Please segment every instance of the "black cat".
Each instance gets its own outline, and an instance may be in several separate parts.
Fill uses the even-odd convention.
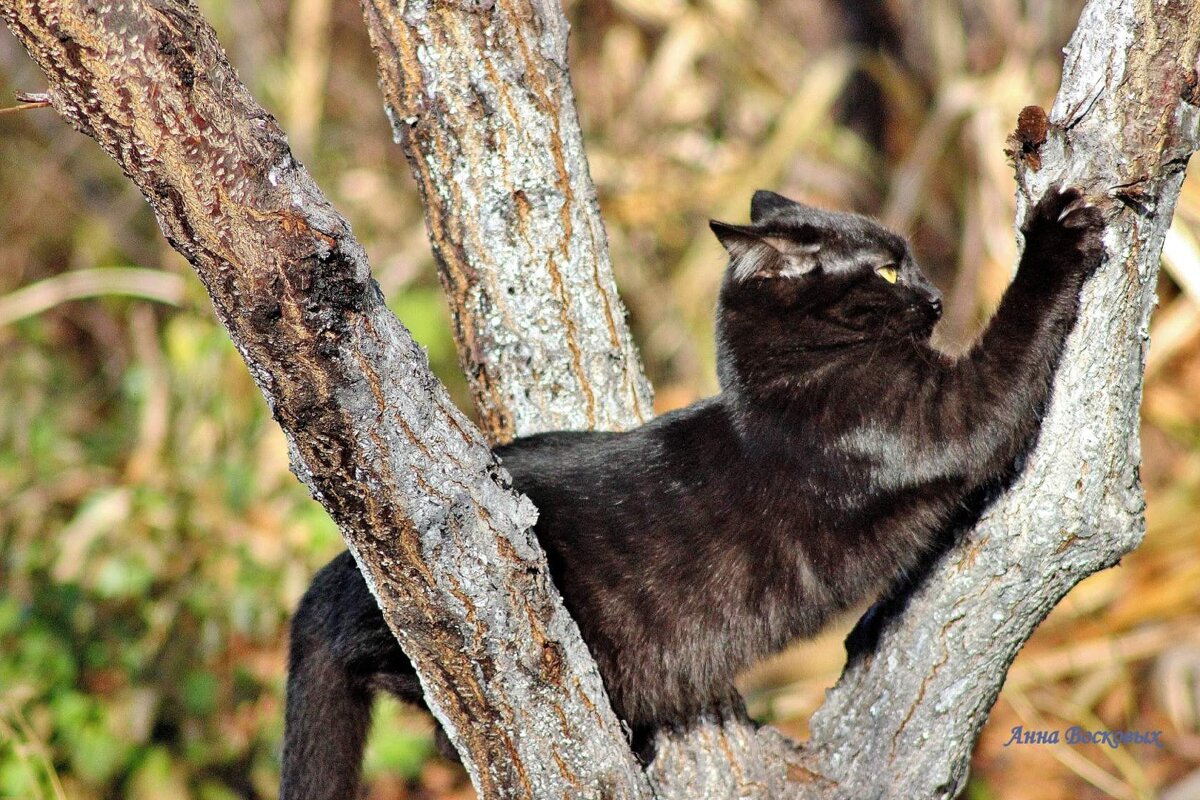
[[[953,359],[931,347],[929,337],[941,313],[941,297],[915,264],[903,239],[862,216],[816,210],[763,190],[753,196],[750,226],[710,223],[731,256],[717,311],[719,394],[624,433],[562,432],[530,436],[496,449],[516,488],[531,498],[540,512],[535,532],[548,556],[551,573],[596,660],[616,713],[641,735],[736,701],[735,673],[797,638],[814,634],[836,613],[890,590],[928,554],[955,515],[982,489],[1005,480],[1036,437],[1065,339],[1075,321],[1081,284],[1102,260],[1102,216],[1074,189],[1052,191],[1034,208],[1023,229],[1027,245],[1018,272],[988,328],[968,355]],[[420,687],[348,552],[319,572],[293,619],[282,792],[284,800],[352,797],[358,775],[373,693],[380,688],[421,704]]]

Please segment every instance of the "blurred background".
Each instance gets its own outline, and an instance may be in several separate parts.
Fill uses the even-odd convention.
[[[101,150],[45,109],[0,116],[0,798],[272,798],[277,790],[287,619],[313,572],[342,548],[336,529],[288,471],[283,439],[187,265],[165,244],[144,201]],[[1013,181],[1002,148],[1022,105],[1051,103],[1081,0],[764,0],[570,0],[573,81],[622,292],[662,411],[713,391],[712,310],[723,258],[705,223],[711,217],[744,222],[752,190],[765,186],[809,202],[872,213],[912,237],[921,262],[950,301],[940,340],[951,349],[969,341],[1002,292],[1014,264]],[[1186,183],[1168,243],[1153,326],[1142,427],[1150,531],[1141,550],[1073,590],[1020,654],[976,751],[967,798],[1200,798],[1200,363],[1200,179]],[[392,307],[429,351],[436,371],[467,406],[416,195],[401,151],[392,144],[357,4],[324,0],[198,0],[247,84],[289,132],[294,150],[355,228]],[[462,770],[434,757],[428,720],[385,702],[378,714],[367,767],[372,799],[471,797]],[[797,736],[840,670],[848,618],[839,628],[758,668],[742,681],[752,713]],[[1016,724],[1029,729],[1161,729],[1164,747],[1003,746]],[[7,31],[0,33],[0,106],[14,105],[13,92],[43,90],[45,82]]]

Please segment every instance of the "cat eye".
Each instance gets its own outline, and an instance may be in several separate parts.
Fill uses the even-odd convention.
[[[892,284],[896,284],[898,277],[898,271],[894,265],[887,265],[879,267],[875,270],[877,274],[885,280]]]

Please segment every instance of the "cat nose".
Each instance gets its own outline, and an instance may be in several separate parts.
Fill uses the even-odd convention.
[[[929,303],[930,307],[935,317],[940,318],[943,311],[943,305],[941,297],[933,297]]]

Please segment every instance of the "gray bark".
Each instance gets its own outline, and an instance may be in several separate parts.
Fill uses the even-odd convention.
[[[544,430],[629,428],[652,417],[650,394],[614,283],[604,230],[586,160],[567,69],[567,24],[557,0],[449,3],[426,0],[362,0],[395,139],[403,145],[424,202],[427,226],[442,281],[451,303],[459,352],[485,431],[499,441]]]
[[[1111,255],[1105,270],[1086,289],[1080,327],[1070,344],[1041,443],[1022,479],[938,567],[870,659],[850,666],[813,721],[814,738],[802,752],[776,732],[736,721],[706,720],[686,734],[662,736],[650,775],[659,797],[828,795],[850,797],[931,797],[952,795],[964,783],[970,749],[1016,652],[1058,599],[1081,578],[1116,561],[1140,541],[1142,500],[1137,481],[1137,422],[1146,329],[1158,257],[1187,157],[1197,144],[1193,106],[1197,33],[1186,3],[1129,2],[1088,4],[1071,47],[1047,142],[1018,159],[1022,208],[1053,182],[1079,183],[1099,197],[1119,198],[1114,186],[1136,189],[1137,204],[1115,212],[1107,240]],[[434,21],[427,3],[408,3],[403,14],[381,1],[365,3],[390,115],[429,203],[427,218],[435,249],[456,227],[492,232],[503,243],[520,232],[503,224],[519,217],[521,203],[484,181],[466,190],[486,199],[446,204],[447,176],[466,174],[463,152],[489,159],[487,142],[499,138],[511,163],[534,164],[549,138],[544,130],[522,140],[527,105],[473,103],[473,97],[508,96],[507,76],[545,73],[545,58],[561,66],[563,20],[556,4],[439,6]],[[537,309],[532,317],[472,317],[464,322],[459,345],[545,338],[544,318],[598,306],[567,294],[539,293],[524,308]],[[554,92],[543,92],[544,77],[515,92],[542,96],[530,120],[564,119],[554,135],[576,142],[565,75],[551,70],[562,82]],[[484,246],[478,280],[530,286],[544,273],[543,257],[494,259]],[[519,398],[539,374],[508,372],[493,377],[501,397]],[[534,409],[513,413],[517,435],[562,424]],[[391,57],[421,47],[426,55],[417,68],[398,71]],[[512,50],[522,21],[544,48]],[[507,360],[503,347],[463,355],[465,363]],[[559,176],[544,163],[522,177],[550,186]],[[446,285],[454,286],[461,271],[440,252]],[[545,220],[543,254],[565,231]],[[584,419],[585,395],[576,391],[571,426]],[[587,262],[567,259],[564,269],[587,274]],[[502,72],[480,68],[494,58],[506,66]],[[590,204],[589,231],[601,225]],[[583,163],[576,161],[577,180],[587,180]],[[636,362],[617,373],[634,374]],[[474,145],[444,145],[467,139]]]
[[[575,624],[564,611],[531,528],[536,513],[529,501],[513,492],[482,436],[454,406],[430,371],[423,351],[385,305],[358,243],[303,168],[293,160],[281,129],[243,87],[193,3],[176,0],[3,2],[0,15],[48,77],[53,108],[106,149],[147,197],[167,238],[192,264],[288,439],[294,471],[335,519],[405,651],[417,666],[431,707],[458,748],[477,788],[486,797],[644,797],[648,786],[627,746]]]
[[[626,429],[651,418],[650,394],[615,287],[595,191],[587,167],[566,64],[567,22],[555,0],[513,0],[507,3],[444,4],[427,1],[363,0],[364,16],[378,60],[381,87],[396,141],[403,146],[425,204],[427,228],[455,322],[456,340],[485,432],[499,441],[548,429]],[[777,751],[762,752],[751,724],[733,717],[725,721],[706,720],[689,732],[663,734],[651,778],[660,797],[737,796],[778,785],[787,770]]]
[[[1189,157],[1200,143],[1197,77],[1200,17],[1193,3],[1140,0],[1091,0],[1067,48],[1063,79],[1043,141],[1037,113],[1026,114],[1016,136],[1020,213],[1052,183],[1082,185],[1110,214],[1106,236],[1107,262],[1084,289],[1079,324],[1069,340],[1040,439],[1021,477],[925,581],[871,658],[848,669],[811,721],[813,738],[808,756],[817,771],[836,783],[836,797],[950,798],[964,786],[971,749],[1017,652],[1059,599],[1082,578],[1113,564],[1139,544],[1144,530],[1138,430],[1142,377],[1159,257]]]

